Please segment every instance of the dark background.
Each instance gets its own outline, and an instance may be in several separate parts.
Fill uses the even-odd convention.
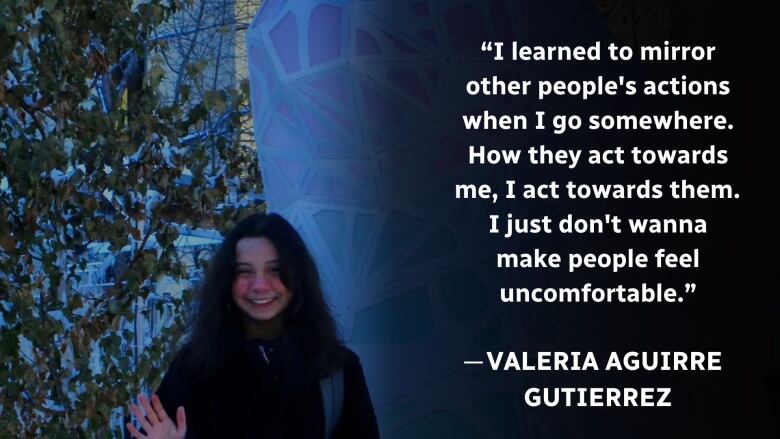
[[[422,140],[430,161],[427,171],[405,175],[404,187],[426,189],[417,204],[430,207],[418,217],[441,226],[442,233],[430,233],[429,249],[446,249],[449,262],[438,265],[411,261],[411,277],[450,279],[431,290],[432,299],[450,310],[449,318],[430,317],[440,338],[417,357],[400,360],[385,351],[387,364],[411,363],[420,367],[387,367],[383,374],[386,383],[375,394],[388,395],[387,388],[415,382],[416,394],[400,392],[396,401],[375,401],[387,437],[774,437],[777,432],[778,396],[778,345],[775,260],[776,238],[771,211],[775,201],[773,75],[767,66],[772,52],[765,14],[735,2],[617,2],[411,2],[416,21],[425,16],[437,25],[440,38],[425,67],[441,75],[432,103],[431,135]],[[488,365],[453,368],[450,373],[430,373],[424,364],[447,357],[452,363],[485,358],[484,351],[595,351],[602,368],[610,351],[722,351],[721,372],[545,372],[491,372]],[[732,184],[740,198],[728,200],[674,200],[667,194],[662,200],[566,200],[489,202],[454,199],[454,183],[502,182],[511,177],[520,184],[570,180],[580,183],[639,183],[647,179],[666,185],[673,180]],[[730,80],[730,96],[702,97],[664,97],[550,98],[540,103],[533,97],[470,97],[465,92],[465,81],[495,74],[505,79],[584,79],[622,75],[638,80],[686,76],[692,80]],[[591,148],[622,147],[702,149],[712,144],[728,150],[729,164],[686,166],[588,166],[583,157],[575,170],[557,166],[466,166],[469,144],[513,148],[544,144],[550,148]],[[576,131],[560,136],[534,130],[465,132],[460,115],[484,111],[529,115],[539,108],[554,114],[634,114],[725,114],[736,129],[729,131]],[[706,218],[707,235],[528,235],[505,240],[488,234],[488,214],[511,211],[515,217],[551,215],[555,219],[567,213],[596,218],[608,213],[629,217]],[[497,62],[478,50],[482,41],[505,41],[505,50],[513,39],[525,45],[589,45],[600,39],[605,60],[608,42],[634,46],[638,60],[638,45],[717,45],[714,61],[685,63]],[[651,256],[656,248],[689,252],[699,247],[702,267],[688,270],[624,270],[617,274],[602,270],[585,270],[571,276],[564,270],[495,270],[496,252],[526,252],[536,247],[565,254],[570,251],[588,252],[644,250]],[[499,287],[580,286],[587,281],[602,287],[662,282],[681,291],[685,282],[695,282],[698,290],[679,304],[501,304]],[[672,408],[532,408],[524,405],[523,394],[528,387],[672,387]],[[420,25],[390,6],[383,17],[402,31]],[[417,413],[416,423],[392,422],[394,413]]]

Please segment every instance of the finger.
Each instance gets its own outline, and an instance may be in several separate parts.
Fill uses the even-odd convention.
[[[143,408],[149,421],[150,425],[155,425],[160,422],[157,416],[145,396],[139,393],[138,400]]]
[[[153,394],[151,400],[152,406],[156,414],[160,421],[164,421],[168,419],[168,415],[163,407],[159,398],[156,394]]]
[[[127,423],[126,426],[132,437],[138,439],[146,439],[147,437],[138,431],[131,423]]]
[[[136,418],[140,423],[143,429],[148,432],[152,429],[146,418],[141,411],[139,407],[134,404],[130,406],[130,410]]]
[[[186,434],[186,420],[185,411],[184,407],[180,406],[177,410],[176,414],[177,420],[177,431],[176,435],[177,439],[183,439]]]

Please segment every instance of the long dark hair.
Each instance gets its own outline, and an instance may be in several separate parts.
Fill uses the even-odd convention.
[[[343,363],[345,352],[335,323],[324,297],[317,268],[301,237],[288,221],[277,214],[267,214],[258,213],[249,216],[238,223],[225,237],[222,243],[211,259],[207,274],[199,288],[199,300],[194,316],[187,345],[187,369],[201,376],[208,376],[218,371],[227,359],[242,342],[244,337],[241,312],[233,302],[231,290],[236,271],[236,245],[240,239],[250,237],[262,237],[268,239],[275,247],[278,255],[281,281],[292,293],[291,302],[284,311],[284,337],[291,337],[307,364],[314,365],[316,373],[321,377],[327,376]]]

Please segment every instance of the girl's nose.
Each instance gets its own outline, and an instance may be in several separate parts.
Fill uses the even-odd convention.
[[[258,274],[254,276],[252,284],[252,289],[261,290],[265,290],[269,289],[269,283],[267,277],[262,274]]]

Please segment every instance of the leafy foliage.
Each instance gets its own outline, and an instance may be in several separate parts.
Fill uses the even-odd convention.
[[[85,437],[106,435],[114,418],[137,392],[156,386],[183,332],[184,305],[190,296],[188,290],[168,301],[152,300],[159,283],[167,280],[187,286],[188,269],[175,244],[183,227],[227,228],[249,207],[242,196],[261,190],[254,149],[238,141],[242,110],[247,104],[247,86],[214,89],[219,84],[201,79],[209,61],[192,59],[178,72],[165,68],[161,59],[167,42],[151,38],[155,30],[187,5],[176,1],[0,0],[0,243],[0,436]],[[174,319],[148,342],[138,331],[138,321],[166,313]],[[108,254],[113,260],[106,283],[90,285],[91,266]],[[113,77],[127,59],[142,62],[138,78]],[[117,94],[108,108],[98,90]],[[160,98],[173,90],[185,103]]]

